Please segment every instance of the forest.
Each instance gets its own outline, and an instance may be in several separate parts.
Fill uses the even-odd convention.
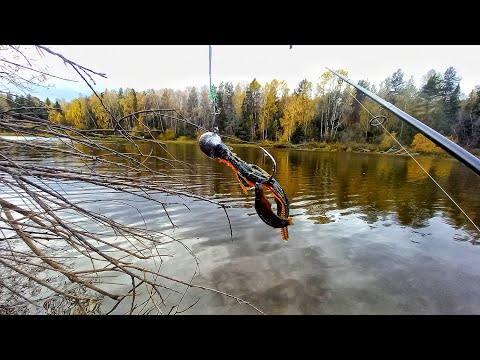
[[[165,88],[157,90],[136,91],[132,88],[104,91],[99,93],[102,103],[95,94],[66,101],[59,99],[53,101],[48,98],[43,101],[31,95],[7,95],[0,99],[0,108],[26,107],[21,112],[30,113],[49,121],[85,130],[112,129],[111,117],[102,104],[118,119],[128,114],[143,110],[160,109],[175,109],[191,122],[209,130],[218,125],[220,134],[246,141],[261,141],[287,145],[319,142],[349,144],[375,144],[385,148],[391,146],[391,139],[381,128],[370,126],[371,115],[364,108],[373,114],[388,116],[384,126],[404,145],[410,146],[416,134],[415,130],[327,71],[320,76],[316,84],[304,78],[295,89],[289,89],[285,81],[275,79],[262,85],[255,78],[251,81],[234,85],[229,82],[222,82],[210,90],[207,86],[187,88],[183,90]],[[424,75],[421,86],[416,87],[413,77],[407,79],[403,71],[398,69],[382,82],[378,88],[367,80],[360,80],[358,84],[368,89],[467,149],[476,149],[480,147],[480,85],[469,94],[462,96],[460,85],[461,78],[452,66],[443,73],[433,70]],[[159,112],[151,112],[129,117],[122,124],[123,129],[146,135],[146,129],[153,130],[159,140],[195,138],[198,130],[192,126],[166,117]],[[214,117],[212,109],[211,92],[215,98],[218,112]],[[348,72],[340,68],[339,73],[347,76]]]

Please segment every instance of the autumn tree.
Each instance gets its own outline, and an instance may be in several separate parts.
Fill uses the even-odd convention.
[[[166,88],[162,90],[162,91],[160,99],[160,108],[166,109],[170,109],[175,108],[175,94],[173,89]],[[162,127],[164,126],[167,128],[171,128],[174,132],[176,135],[176,123],[177,122],[172,119],[162,116]]]
[[[320,136],[329,139],[333,139],[335,136],[340,126],[344,123],[347,118],[347,112],[351,111],[350,100],[350,95],[346,90],[347,88],[342,81],[340,81],[330,72],[328,71],[323,73],[317,86],[317,94],[320,98],[318,102],[316,111],[320,121]],[[348,74],[346,70],[341,69],[336,71],[345,76]]]
[[[417,118],[421,111],[421,103],[418,97],[418,90],[415,85],[413,77],[411,77],[405,84],[402,89],[401,93],[397,95],[396,106],[402,110]],[[394,131],[398,134],[398,138],[405,144],[411,143],[416,132],[414,128],[410,126],[403,121],[398,119],[396,123],[396,126],[393,131]]]
[[[56,109],[52,111],[49,111],[48,116],[48,120],[55,123],[64,125],[67,124],[67,123],[60,104],[58,100],[56,100],[55,104],[52,106]]]
[[[242,107],[243,123],[248,126],[249,131],[249,135],[250,141],[254,141],[256,138],[256,130],[258,126],[258,121],[261,104],[261,86],[255,78],[248,86],[246,92]]]
[[[153,109],[160,108],[159,103],[159,98],[157,93],[152,89],[146,90],[148,91],[143,92],[141,104],[141,110],[149,110]],[[159,129],[160,125],[160,115],[156,113],[144,113],[142,121],[146,125],[151,129]]]
[[[98,98],[93,93],[89,98],[90,108],[97,128],[104,129],[108,128],[110,115],[105,109]],[[103,95],[102,93],[102,97],[103,99]]]
[[[304,78],[299,84],[298,88],[296,89],[295,93],[298,97],[297,101],[298,103],[298,122],[302,125],[303,129],[303,137],[306,141],[308,135],[307,130],[309,125],[313,119],[315,114],[315,109],[314,107],[315,103],[312,97],[313,86],[311,82]]]
[[[87,99],[83,97],[75,99],[68,104],[65,110],[65,120],[67,124],[76,128],[81,129],[87,129],[90,123],[87,105]]]
[[[120,97],[118,92],[114,90],[105,90],[102,95],[103,101],[105,105],[116,119],[121,119],[124,115],[123,109],[120,103]],[[109,128],[115,128],[114,120],[111,118],[109,118]],[[120,124],[123,126],[124,123]]]
[[[179,112],[183,114],[187,113],[188,95],[189,95],[187,90],[174,90],[174,98],[173,107]],[[174,133],[177,135],[184,136],[189,132],[188,127],[191,126],[183,122],[178,122],[173,120],[172,125],[174,129]]]
[[[197,109],[199,102],[198,97],[197,90],[195,87],[191,87],[188,98],[187,103],[187,116],[189,116],[195,123],[196,117],[195,109],[196,110]]]
[[[124,114],[128,114],[133,113],[138,111],[138,104],[137,95],[134,89],[128,89],[128,87],[125,91],[125,95],[122,99],[119,94],[120,100],[120,104],[122,108],[122,110]],[[128,124],[130,126],[126,127],[130,129],[135,126],[135,118],[131,117],[130,116]],[[122,123],[122,126],[124,126],[125,123]]]
[[[137,120],[136,121],[135,130],[140,131],[138,132],[142,133],[146,131],[145,124],[145,113],[140,113],[135,116]],[[137,102],[136,106],[138,110],[136,111],[144,110],[146,109],[145,104],[145,97],[146,93],[147,92],[143,91],[141,92],[137,92],[136,96]]]
[[[278,87],[278,80],[274,79],[271,83],[266,83],[264,87],[264,98],[259,117],[261,137],[262,141],[268,138],[268,129],[271,125],[275,119],[276,114],[278,113],[278,109],[277,105],[278,101],[277,95]]]
[[[360,119],[361,113],[365,111],[362,105],[363,105],[367,96],[362,92],[355,89],[351,92],[354,96],[351,100],[352,113],[350,119],[350,125],[355,126],[360,126]],[[368,90],[369,90],[370,84],[367,80],[358,80],[358,85]]]
[[[277,107],[277,113],[275,116],[272,126],[272,130],[275,134],[275,141],[279,141],[279,133],[282,129],[282,120],[284,116],[284,112],[286,108],[288,101],[289,95],[290,89],[289,91],[288,85],[285,80],[281,80],[278,84],[277,91],[278,102]]]
[[[213,117],[209,88],[206,86],[202,86],[200,93],[200,103],[199,120],[198,124],[203,127],[207,129],[212,129],[213,127],[214,115]]]
[[[283,133],[281,139],[282,141],[286,141],[291,142],[291,137],[296,128],[298,117],[298,94],[294,94],[291,96],[287,97],[283,110],[282,116],[280,120],[281,125],[283,129]]]
[[[7,111],[11,109],[11,107],[10,103],[5,96],[1,96],[0,94],[0,119],[4,117],[4,113],[3,115],[2,113]]]
[[[53,105],[49,97],[43,102],[30,94],[0,96],[1,111],[10,107],[27,107],[15,111],[29,113],[56,123],[72,125],[82,129],[93,128],[114,128],[114,118],[122,118],[125,114],[158,108],[177,110],[194,123],[209,130],[218,125],[222,134],[229,135],[233,134],[244,140],[267,140],[298,142],[315,140],[353,142],[381,142],[386,135],[382,128],[370,126],[371,114],[385,114],[388,120],[383,124],[390,132],[395,132],[398,139],[405,144],[411,143],[416,131],[360,92],[353,89],[329,72],[325,72],[320,78],[314,94],[313,84],[304,78],[291,94],[286,82],[274,79],[262,88],[256,79],[249,83],[239,83],[234,87],[232,83],[222,81],[218,87],[213,86],[213,91],[216,95],[219,114],[213,115],[209,88],[205,86],[200,88],[192,87],[183,90],[163,89],[137,92],[133,89],[106,90],[99,94],[106,109],[94,94],[86,98],[80,97],[69,102],[59,100]],[[402,69],[398,69],[380,84],[379,90],[367,81],[360,79],[359,84],[445,135],[456,135],[459,139],[459,143],[477,147],[478,127],[476,108],[478,95],[474,90],[466,100],[460,100],[460,78],[454,68],[450,67],[443,74],[431,69],[424,78],[423,84],[417,90],[413,77],[407,79]],[[146,128],[164,130],[171,129],[174,135],[194,136],[198,129],[168,116],[163,112],[138,114],[122,121],[122,127],[145,133]],[[62,107],[62,112],[35,108],[43,106],[48,109]],[[348,73],[344,70],[338,70],[343,76]]]
[[[238,121],[242,116],[242,107],[244,99],[246,94],[246,90],[244,85],[240,83],[236,85],[232,98],[232,101],[234,106],[236,118]]]
[[[235,88],[232,97],[232,103],[233,103],[235,119],[234,124],[234,133],[236,136],[246,140],[248,139],[248,128],[243,118],[243,103],[245,98],[246,92],[246,87],[244,83],[238,83]]]
[[[477,86],[470,94],[468,98],[464,102],[459,112],[458,121],[454,127],[454,132],[459,144],[468,148],[476,148],[480,147],[480,86]]]
[[[399,69],[382,82],[378,95],[384,98],[398,108],[411,114],[417,113],[421,114],[420,104],[417,100],[418,96],[418,92],[415,86],[413,77],[405,81],[403,70]],[[402,120],[390,112],[383,113],[386,117],[386,121],[382,124],[388,131],[397,133],[396,137],[401,139],[405,143],[411,143],[412,140],[415,133],[414,129],[405,124]],[[369,127],[372,134],[380,134],[384,144],[391,137],[379,129],[375,129]]]

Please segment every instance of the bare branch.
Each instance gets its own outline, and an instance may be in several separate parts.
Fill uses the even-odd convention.
[[[185,177],[196,173],[192,164],[176,159],[164,143],[154,140],[154,134],[159,131],[144,123],[138,136],[127,119],[138,121],[142,113],[185,124],[200,130],[207,129],[185,118],[175,109],[146,109],[122,116],[118,121],[103,99],[93,89],[93,76],[106,76],[83,66],[39,44],[36,50],[58,57],[75,70],[78,75],[91,89],[109,115],[113,129],[78,129],[72,126],[39,118],[34,113],[40,110],[62,110],[38,106],[24,106],[7,97],[7,108],[0,113],[0,130],[6,130],[17,135],[16,139],[0,137],[0,281],[17,301],[27,301],[37,305],[47,304],[49,313],[54,299],[65,299],[65,306],[74,306],[74,313],[92,313],[92,297],[113,305],[103,313],[112,313],[127,297],[130,301],[123,312],[130,313],[163,313],[173,305],[176,314],[182,313],[193,307],[199,300],[180,311],[180,307],[191,287],[228,296],[261,312],[247,301],[217,290],[192,283],[199,270],[199,260],[192,250],[172,231],[159,231],[164,225],[181,226],[172,215],[178,209],[190,211],[188,201],[200,201],[213,205],[225,213],[233,239],[232,227],[227,211],[228,206],[203,195],[185,181]],[[178,250],[191,257],[196,270],[190,279],[178,279],[165,275],[162,266],[164,258],[175,259]],[[1,70],[8,74],[17,69],[31,70],[42,76],[60,77],[33,67],[34,61],[28,62],[28,66],[20,64],[17,56],[13,60],[0,58]],[[16,77],[11,81],[17,88],[40,81],[38,78]],[[155,226],[145,215],[145,209],[155,212]],[[130,209],[126,218],[115,216],[124,208]],[[24,285],[35,295],[29,295],[18,289]],[[11,275],[24,280],[16,284],[9,280]],[[109,132],[115,133],[116,137],[112,142]],[[15,52],[22,52],[18,47],[12,47]]]
[[[35,69],[34,69],[31,67],[24,66],[20,64],[9,61],[5,59],[0,59],[0,61],[16,66],[32,71],[40,73],[47,76],[63,80],[71,82],[80,82],[77,80],[69,79],[61,77],[45,72]],[[32,65],[30,64],[29,64],[30,66]]]

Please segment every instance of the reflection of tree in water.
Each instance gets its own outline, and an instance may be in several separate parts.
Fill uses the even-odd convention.
[[[463,216],[429,178],[415,171],[410,159],[403,157],[352,154],[291,151],[280,149],[271,149],[278,166],[277,179],[284,188],[291,201],[292,216],[301,215],[316,224],[324,224],[335,221],[334,210],[342,210],[341,216],[353,213],[369,224],[394,218],[399,224],[417,229],[426,226],[429,220],[440,212],[457,228],[468,224]],[[153,155],[137,158],[150,168],[161,172],[165,177],[158,176],[159,183],[166,184],[173,181],[168,177],[178,176],[197,193],[209,197],[221,197],[223,201],[233,201],[234,206],[253,207],[253,190],[246,196],[242,192],[231,169],[219,162],[205,157],[195,145],[177,144],[167,147],[177,162],[160,161],[157,157],[171,158],[159,147],[143,143],[141,153]],[[480,193],[480,187],[470,170],[455,162],[448,159],[435,158],[427,160],[429,171],[474,220],[479,221],[479,203],[471,195]],[[27,303],[14,310],[18,313],[60,313],[85,311],[72,306],[72,301],[53,296],[43,309],[38,309]],[[271,172],[271,165],[258,148],[234,147],[234,151],[247,162],[256,164]],[[115,150],[124,153],[133,152],[133,146],[124,140],[109,145]],[[0,313],[9,313],[9,299],[16,296],[3,291],[0,295],[2,299]],[[105,154],[99,149],[83,148],[78,144],[78,150],[100,157]],[[86,311],[98,312],[97,303],[81,303]],[[109,167],[104,163],[105,170],[116,174],[126,171],[121,168]],[[28,293],[28,297],[34,298],[43,294]],[[121,164],[121,159],[111,156],[111,160]],[[189,162],[190,166],[181,163],[185,160]],[[132,176],[142,176],[140,171]],[[36,288],[26,284],[25,288]]]
[[[429,178],[427,175],[414,161],[408,161],[407,164],[406,174],[407,181],[412,182],[421,181]],[[420,158],[417,160],[424,169],[429,173],[434,159],[429,157],[425,158]]]
[[[443,180],[445,181],[441,184],[450,195],[470,217],[474,223],[479,224],[480,220],[480,211],[478,207],[478,203],[471,200],[480,198],[480,181],[472,181],[473,172],[457,162],[453,162],[452,171]],[[445,202],[445,206],[442,207],[442,211],[449,223],[456,227],[463,227],[470,228],[471,226],[457,207],[450,206],[451,202],[447,199]],[[479,238],[480,234],[474,231],[475,237]]]
[[[329,214],[327,209],[322,205],[314,204],[314,205],[307,207],[309,208],[305,211],[305,215],[308,215],[307,219],[312,220],[313,220],[315,224],[326,224],[334,221],[335,217],[334,216]]]
[[[276,158],[278,166],[276,177],[285,189],[291,201],[291,209],[304,208],[304,214],[317,223],[326,223],[333,220],[328,211],[335,209],[359,208],[362,218],[370,224],[389,214],[394,214],[399,224],[416,228],[425,227],[438,211],[442,211],[456,227],[469,226],[468,221],[455,206],[419,167],[414,161],[406,157],[347,153],[329,153],[298,151],[282,151],[277,152]],[[462,207],[476,222],[480,222],[478,204],[471,199],[471,194],[480,194],[480,186],[469,169],[449,158],[420,157],[418,161]]]
[[[380,218],[385,216],[385,212],[378,210],[375,205],[371,205],[373,206],[366,206],[362,208],[364,211],[362,215],[361,213],[358,217],[364,221],[369,224],[373,224],[377,222]]]
[[[412,228],[416,229],[424,227],[428,225],[428,220],[434,216],[434,212],[433,209],[427,209],[427,208],[415,205],[412,201],[398,206],[397,212],[397,219],[400,224],[412,227]]]
[[[399,224],[416,228],[427,226],[429,220],[439,211],[443,213],[455,227],[469,226],[468,221],[455,206],[419,167],[414,161],[407,157],[370,154],[340,153],[328,153],[305,151],[294,151],[283,149],[269,149],[277,163],[276,178],[285,190],[291,202],[292,216],[302,213],[317,224],[325,224],[336,220],[329,212],[338,209],[354,209],[364,221],[370,224],[393,215]],[[201,156],[195,147],[187,144],[185,148],[172,147],[172,154],[178,159],[188,159],[202,167],[187,181],[205,185],[200,191],[202,195],[222,194],[239,200],[239,206],[253,207],[253,191],[247,196],[243,194],[232,171],[225,165]],[[464,209],[476,223],[480,221],[477,202],[472,201],[471,194],[480,193],[480,186],[469,169],[449,158],[419,157],[418,161]],[[258,148],[233,145],[234,151],[247,162],[259,165],[267,171],[271,171],[271,163]]]

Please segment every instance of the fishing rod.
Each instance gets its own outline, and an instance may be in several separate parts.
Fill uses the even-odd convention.
[[[391,112],[401,119],[409,124],[422,134],[463,163],[478,175],[480,175],[480,159],[442,135],[420,121],[408,114],[366,89],[359,85],[354,83],[350,80],[337,72],[326,67],[331,72],[376,102],[387,110]]]

